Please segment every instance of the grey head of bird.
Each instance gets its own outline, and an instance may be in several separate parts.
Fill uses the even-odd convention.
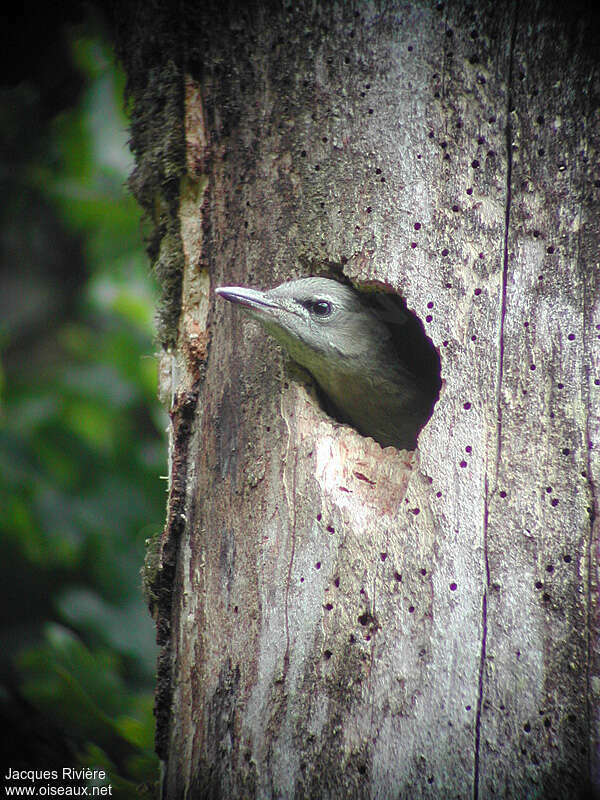
[[[291,358],[310,372],[342,421],[349,422],[365,435],[371,436],[385,446],[389,444],[409,449],[414,448],[418,429],[430,415],[431,403],[424,395],[411,372],[399,362],[389,329],[358,292],[348,286],[327,278],[313,277],[289,281],[267,291],[229,286],[216,288],[217,295],[241,306],[267,330],[284,348]]]

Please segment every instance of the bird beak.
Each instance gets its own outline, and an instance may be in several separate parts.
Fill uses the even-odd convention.
[[[231,302],[239,304],[255,312],[264,313],[279,307],[267,298],[266,293],[261,291],[243,287],[218,287],[214,290],[216,294]]]

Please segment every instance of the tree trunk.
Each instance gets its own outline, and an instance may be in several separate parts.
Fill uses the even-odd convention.
[[[133,186],[158,223],[151,248],[164,286],[162,389],[172,409],[169,511],[152,588],[162,651],[157,698],[158,750],[165,763],[165,798],[396,798],[583,797],[600,790],[598,616],[599,345],[600,153],[597,18],[543,2],[310,2],[245,5],[190,2],[158,9],[132,5],[120,20],[119,40],[134,102],[133,141],[139,163]],[[268,288],[286,279],[339,269],[360,289],[377,287],[402,294],[440,353],[443,391],[414,453],[386,449],[326,416],[305,376],[288,366],[280,350],[252,320],[213,295],[221,284]]]

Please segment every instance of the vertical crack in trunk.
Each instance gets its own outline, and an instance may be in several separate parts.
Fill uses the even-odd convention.
[[[597,538],[598,500],[597,488],[593,473],[593,467],[591,449],[592,435],[590,421],[592,399],[590,389],[591,365],[587,370],[587,381],[583,382],[586,388],[587,398],[585,403],[586,411],[586,440],[584,444],[586,448],[586,471],[589,496],[589,515],[590,519],[586,558],[587,563],[585,656],[586,668],[586,725],[588,733],[587,750],[587,759],[588,779],[594,791],[599,791],[598,776],[595,772],[592,757],[596,735],[593,729],[593,714],[591,702],[592,688],[593,654],[592,631],[595,626],[594,611],[596,591],[594,573],[595,562],[594,555],[595,551],[594,544]],[[584,314],[591,312],[587,300],[587,293],[584,281]]]
[[[473,800],[478,800],[479,794],[480,743],[481,733],[481,718],[484,688],[484,674],[486,658],[487,638],[487,604],[488,590],[490,583],[490,575],[487,545],[488,516],[489,508],[487,500],[488,496],[488,480],[486,473],[485,480],[484,521],[484,559],[486,578],[486,582],[482,598],[481,647],[478,680],[478,689],[475,726],[475,744],[473,790]]]
[[[506,167],[505,210],[503,248],[500,321],[498,335],[498,367],[496,379],[496,447],[492,491],[496,491],[500,466],[502,442],[502,390],[504,363],[504,329],[507,305],[507,288],[509,265],[509,236],[512,194],[511,188],[512,178],[512,135],[511,116],[513,104],[513,66],[518,14],[518,2],[514,1],[512,9],[512,28],[510,36],[508,60],[505,137],[506,143]],[[478,692],[475,725],[475,741],[473,791],[474,800],[479,799],[481,728],[488,629],[487,604],[490,581],[490,574],[488,544],[488,528],[490,492],[488,480],[488,470],[486,466],[484,504],[483,543],[485,574],[485,585],[482,598],[481,625],[481,648],[478,681]]]
[[[589,539],[587,543],[586,630],[585,654],[586,670],[586,713],[587,743],[587,764],[588,778],[591,790],[595,792],[599,791],[597,767],[593,760],[594,745],[597,734],[594,730],[592,702],[592,675],[594,664],[592,633],[594,626],[595,599],[596,593],[594,572],[594,545],[597,538],[598,502],[597,486],[593,470],[591,443],[592,443],[591,412],[593,402],[590,383],[593,379],[592,372],[592,358],[585,370],[587,379],[583,383],[585,398],[584,406],[586,410],[585,432],[586,438],[584,444],[586,455],[586,476],[589,498]],[[583,340],[584,353],[591,355],[591,343],[593,334],[588,334],[588,325],[592,325],[594,292],[590,295],[588,279],[583,278]],[[577,263],[581,257],[581,239],[584,226],[582,219],[584,196],[579,203],[579,220],[577,240]],[[588,98],[593,96],[591,89],[597,77],[592,71],[589,78]],[[585,113],[581,116],[583,121],[589,119],[591,114],[590,99]],[[587,138],[584,142],[583,153],[588,156],[589,142]],[[578,267],[578,273],[582,275],[587,271]],[[581,183],[585,185],[585,178]]]

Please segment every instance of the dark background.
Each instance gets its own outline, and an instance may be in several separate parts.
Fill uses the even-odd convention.
[[[132,168],[124,103],[124,79],[113,54],[112,37],[101,8],[87,3],[30,5],[6,20],[0,84],[1,131],[0,174],[2,193],[0,236],[0,585],[0,713],[2,720],[2,769],[52,769],[80,765],[106,769],[116,796],[137,796],[155,784],[153,696],[155,661],[154,625],[142,597],[140,572],[146,539],[160,530],[164,516],[166,474],[163,412],[157,404],[154,323],[155,289],[144,250],[145,225],[125,183]]]

